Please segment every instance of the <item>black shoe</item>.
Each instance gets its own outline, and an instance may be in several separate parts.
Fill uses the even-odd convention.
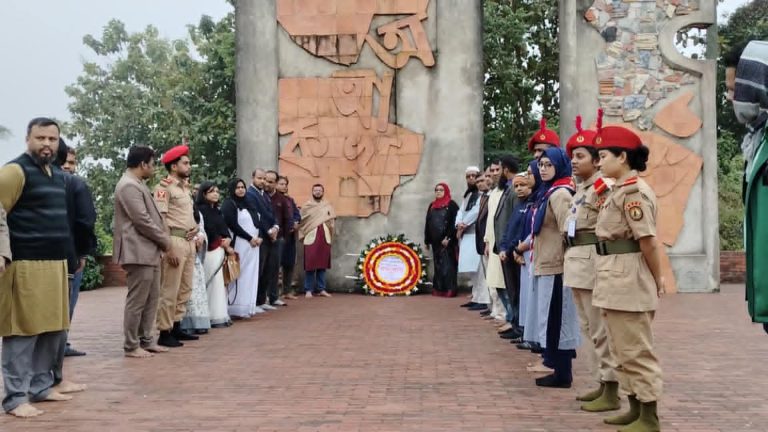
[[[499,334],[499,336],[514,334],[515,334],[515,329],[513,328],[506,330],[497,334]]]
[[[178,340],[172,335],[170,331],[161,331],[158,340],[158,345],[159,345],[171,348],[182,347],[184,344]]]
[[[487,309],[480,313],[481,316],[486,317],[484,316],[489,316],[491,313],[490,309]]]
[[[513,341],[513,343],[518,343],[522,342],[520,335],[513,332],[511,333],[502,334],[501,333],[500,338],[507,340]]]
[[[195,334],[200,335],[204,335],[209,333],[209,330],[207,329],[197,329],[196,331],[195,329]]]
[[[521,350],[530,350],[534,347],[533,346],[530,342],[526,341],[525,341],[524,342],[516,344],[516,347]]]
[[[79,351],[73,348],[69,347],[68,346],[65,350],[64,356],[67,357],[85,356],[86,354],[85,352]]]
[[[191,334],[184,330],[180,329],[180,322],[175,322],[172,331],[172,336],[178,340],[183,341],[190,341],[199,340],[199,336]]]
[[[537,386],[543,387],[558,388],[570,388],[572,383],[569,381],[563,381],[556,377],[553,373],[544,377],[538,378],[535,381]]]
[[[471,301],[464,304],[460,305],[460,307],[467,308],[471,307],[476,305],[477,303]]]
[[[544,352],[544,350],[539,343],[533,343],[532,345],[531,352],[535,354],[540,354]]]
[[[489,305],[476,303],[475,305],[468,307],[468,310],[473,311],[483,311],[488,309],[488,306]]]

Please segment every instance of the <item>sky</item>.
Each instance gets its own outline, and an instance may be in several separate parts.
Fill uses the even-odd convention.
[[[83,60],[93,60],[97,57],[82,42],[84,36],[90,34],[99,37],[107,22],[114,18],[124,22],[129,32],[141,31],[148,25],[155,25],[163,37],[178,39],[187,37],[186,25],[198,23],[201,15],[208,15],[216,19],[223,18],[232,8],[225,0],[42,0],[1,0],[0,5],[0,124],[10,129],[14,136],[0,141],[0,165],[20,154],[25,148],[24,140],[26,124],[34,117],[47,116],[63,120],[69,120],[67,107],[69,100],[63,88],[75,82],[81,73]]]
[[[67,107],[69,101],[64,91],[66,86],[75,82],[82,70],[83,61],[96,58],[81,41],[86,34],[99,36],[104,25],[113,18],[123,21],[129,31],[141,31],[148,25],[157,26],[162,36],[172,39],[187,38],[186,25],[197,23],[202,15],[209,15],[218,20],[232,9],[224,0],[24,0],[1,0],[0,6],[0,124],[10,129],[14,136],[0,141],[0,165],[23,152],[26,123],[34,117],[47,116],[63,120],[69,119]],[[725,0],[719,7],[718,15],[721,20],[722,15],[747,2],[747,0]]]

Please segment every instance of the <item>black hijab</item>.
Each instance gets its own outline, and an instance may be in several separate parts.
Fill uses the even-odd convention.
[[[238,184],[242,183],[246,190],[248,186],[244,179],[236,178],[231,180],[228,187],[229,197],[235,204],[238,210],[247,209],[248,207],[245,195],[242,197],[238,197],[235,192]]]

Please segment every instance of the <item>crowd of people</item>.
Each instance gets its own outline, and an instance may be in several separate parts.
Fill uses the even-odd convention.
[[[113,258],[126,272],[127,291],[123,320],[125,357],[148,358],[198,339],[213,329],[287,306],[289,301],[298,299],[294,276],[299,242],[304,250],[304,297],[331,297],[326,288],[325,271],[331,267],[331,249],[336,215],[331,204],[324,197],[324,185],[313,185],[311,199],[300,207],[288,194],[289,179],[272,170],[255,169],[249,182],[238,178],[231,180],[223,200],[217,184],[209,180],[193,186],[190,180],[193,169],[187,144],[170,148],[160,159],[168,174],[151,191],[146,183],[155,176],[155,150],[146,146],[132,146],[127,150],[126,169],[114,190]],[[16,417],[33,417],[44,413],[33,402],[70,400],[73,393],[85,391],[87,386],[63,379],[64,357],[87,355],[68,344],[68,331],[77,300],[86,258],[96,253],[96,211],[91,193],[84,179],[75,175],[77,152],[65,144],[58,124],[50,118],[34,118],[27,127],[27,151],[0,169],[0,336],[2,340],[2,366],[5,394],[2,403],[4,411]]]
[[[653,346],[652,322],[659,298],[664,292],[656,235],[656,198],[652,189],[637,175],[646,169],[649,151],[634,132],[619,126],[602,126],[602,110],[595,130],[583,130],[580,117],[576,119],[576,132],[562,149],[557,132],[547,128],[545,120],[527,143],[532,159],[522,171],[516,158],[510,155],[494,161],[483,171],[472,165],[465,170],[467,188],[460,205],[452,200],[448,185],[442,182],[435,187],[435,198],[428,208],[425,226],[425,243],[432,251],[434,267],[433,296],[456,297],[458,274],[466,274],[473,284],[470,302],[460,305],[498,324],[499,335],[521,349],[539,355],[542,360],[529,363],[528,372],[544,374],[534,380],[538,387],[570,388],[573,380],[572,362],[581,341],[585,341],[585,354],[597,388],[578,396],[583,411],[602,412],[620,409],[620,388],[627,394],[629,408],[625,413],[604,419],[606,424],[621,425],[624,432],[660,431],[656,405],[662,390],[661,370]]]

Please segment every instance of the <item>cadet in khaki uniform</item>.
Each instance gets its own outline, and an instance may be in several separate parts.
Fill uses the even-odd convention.
[[[199,337],[187,333],[180,328],[180,323],[186,312],[186,305],[191,295],[194,274],[195,248],[194,238],[197,233],[198,225],[194,219],[194,207],[187,181],[191,172],[188,147],[184,145],[174,147],[164,154],[161,160],[170,174],[155,187],[154,198],[157,206],[163,217],[164,224],[170,235],[172,244],[170,251],[163,258],[161,270],[161,285],[160,300],[157,313],[157,327],[160,332],[158,344],[169,347],[179,347],[184,345],[179,340],[197,340]]]
[[[595,245],[597,241],[595,230],[598,214],[598,200],[607,193],[607,186],[601,177],[597,164],[599,160],[597,149],[592,145],[596,132],[592,130],[583,130],[580,115],[576,119],[577,131],[569,140],[565,148],[570,158],[574,176],[581,180],[577,187],[565,226],[563,226],[567,246],[564,267],[564,285],[572,288],[579,317],[582,337],[586,342],[585,349],[590,370],[593,376],[600,384],[598,389],[577,397],[577,400],[588,402],[582,405],[584,411],[597,412],[620,409],[617,383],[614,370],[615,366],[608,347],[608,339],[599,308],[592,305],[592,293],[596,277],[595,261],[596,255]]]
[[[602,309],[603,317],[609,339],[610,350],[616,362],[616,374],[621,386],[629,395],[630,410],[624,414],[603,420],[608,424],[627,425],[621,432],[636,432],[659,431],[660,427],[656,409],[662,390],[661,368],[653,349],[653,336],[651,325],[659,298],[664,291],[664,281],[661,275],[656,232],[656,198],[653,191],[636,173],[645,170],[649,152],[636,134],[622,127],[609,126],[599,130],[594,142],[600,157],[600,167],[604,176],[616,179],[616,183],[601,206],[596,227],[598,257],[596,261],[597,281],[593,294],[593,305]]]

